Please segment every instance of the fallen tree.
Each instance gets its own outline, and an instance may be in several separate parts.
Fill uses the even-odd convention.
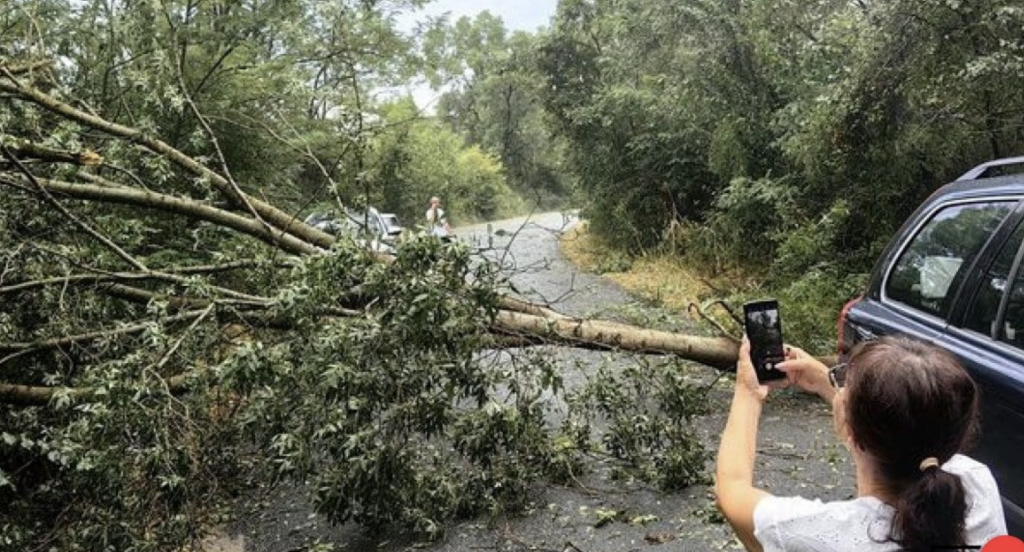
[[[616,419],[614,454],[670,489],[701,481],[705,456],[685,422],[700,411],[700,392],[677,371],[679,358],[723,370],[736,362],[736,339],[675,334],[616,322],[574,318],[507,293],[506,274],[462,246],[413,235],[390,257],[368,252],[358,240],[335,237],[301,222],[302,205],[283,208],[263,199],[271,190],[257,182],[235,182],[213,135],[191,154],[142,129],[111,120],[73,98],[60,98],[46,62],[0,63],[0,92],[10,103],[0,135],[2,251],[0,262],[0,501],[13,505],[0,519],[20,545],[109,543],[162,549],[202,532],[189,512],[206,508],[240,473],[269,472],[268,478],[312,482],[319,510],[335,521],[353,520],[372,526],[394,523],[435,535],[453,517],[518,506],[538,479],[568,480],[580,469],[579,457],[595,449],[589,416]],[[549,398],[564,393],[560,373],[540,344],[664,356],[664,364],[645,364],[630,386],[599,370],[594,376],[600,392],[579,392],[560,428],[546,418]],[[32,524],[37,511],[58,512],[66,520],[54,536]],[[200,129],[211,132],[204,115],[191,104]]]
[[[185,177],[211,183],[226,204],[220,205],[179,194],[161,193],[103,176],[106,163],[101,155],[88,151],[61,151],[11,135],[5,135],[0,185],[25,198],[43,198],[59,208],[58,216],[64,216],[91,234],[90,226],[59,206],[73,199],[97,205],[122,205],[193,223],[198,221],[253,238],[286,254],[319,255],[335,241],[334,237],[302,223],[297,216],[253,198],[246,188],[173,147],[134,128],[115,123],[64,102],[31,85],[32,69],[46,66],[38,63],[15,67],[0,67],[0,90],[15,99],[44,110],[48,114],[132,144],[180,169]],[[605,321],[572,319],[546,306],[502,296],[491,329],[499,334],[513,335],[531,344],[549,343],[657,354],[671,354],[721,369],[735,362],[735,339],[679,335]],[[10,276],[0,288],[0,295],[22,294],[44,286],[83,286],[104,294],[102,282],[155,281],[184,282],[189,276],[204,274],[204,270],[172,265],[154,271],[123,250],[117,254],[139,271],[126,273],[89,265],[85,259],[67,259],[81,270],[79,274],[51,274],[47,278],[10,282]],[[8,354],[0,366],[14,353],[55,348],[111,335],[110,331],[87,336],[42,337],[15,345],[0,344],[0,354]],[[0,400],[35,403],[54,394],[36,386],[0,381]],[[273,309],[273,300],[217,285],[209,290],[218,300],[237,299],[252,301],[251,308]],[[231,265],[208,270],[206,276],[246,268],[245,261],[233,260]],[[173,305],[196,300],[183,293],[160,297]],[[97,232],[97,241],[111,249],[121,249]],[[60,177],[37,176],[37,172],[60,173]],[[123,328],[118,333],[126,335],[133,333]],[[58,167],[72,165],[71,172]],[[359,308],[356,300],[347,307]],[[373,300],[363,297],[364,304]]]

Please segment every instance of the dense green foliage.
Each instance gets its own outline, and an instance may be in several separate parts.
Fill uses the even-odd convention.
[[[333,238],[297,222],[309,211],[372,204],[418,222],[429,195],[443,195],[454,222],[511,215],[525,206],[510,185],[526,190],[526,171],[511,179],[502,153],[416,111],[409,101],[377,93],[408,78],[424,54],[394,28],[394,11],[419,3],[158,0],[154,2],[27,0],[0,4],[0,267],[0,530],[0,550],[171,550],[199,539],[247,481],[288,482],[313,491],[317,509],[333,521],[437,534],[454,518],[519,508],[541,480],[563,481],[581,470],[580,454],[605,448],[582,434],[565,435],[548,410],[565,395],[557,369],[544,355],[489,349],[502,276],[463,246],[411,234],[398,245],[395,260],[384,263],[352,236]],[[703,450],[676,417],[644,428],[620,428],[634,437],[615,443],[613,453],[652,479],[651,468],[638,462],[649,450],[666,457],[657,474],[667,486],[684,486],[703,477]],[[625,394],[613,404],[576,400],[574,419],[627,418],[621,410],[636,403]],[[559,190],[545,183],[543,200],[553,202]]]
[[[427,209],[421,198],[425,192],[427,198],[436,195],[444,200],[444,207],[451,223],[456,225],[481,220],[497,220],[525,210],[525,204],[509,185],[499,159],[475,145],[471,145],[439,121],[417,119],[416,108],[410,98],[381,106],[386,120],[395,122],[392,130],[377,137],[374,143],[377,159],[367,177],[370,202],[380,206],[386,211],[403,214],[407,220],[418,221]]]
[[[523,196],[545,208],[559,207],[568,194],[569,178],[565,173],[561,153],[565,143],[547,129],[542,101],[544,79],[536,62],[540,38],[522,31],[508,32],[500,19],[485,11],[473,19],[462,17],[453,24],[445,22],[426,36],[424,47],[429,56],[429,75],[435,84],[447,84],[447,90],[438,101],[437,114],[457,133],[500,158],[512,187]]]
[[[682,370],[673,363],[652,362],[648,359],[641,359],[624,369],[601,366],[582,389],[569,395],[569,414],[562,426],[566,438],[575,440],[579,450],[591,450],[597,445],[591,442],[592,435],[601,434],[601,450],[623,462],[614,472],[624,478],[637,477],[667,491],[677,491],[699,482],[707,482],[703,467],[709,457],[689,423],[694,417],[706,413],[705,389],[698,388],[682,374]],[[595,430],[594,425],[608,424],[602,431]]]
[[[395,16],[425,3],[421,0],[155,0],[9,0],[0,4],[0,499],[0,550],[167,550],[196,537],[245,475],[310,484],[319,510],[331,519],[379,527],[391,524],[435,535],[457,517],[518,508],[539,480],[572,478],[582,468],[581,455],[599,451],[623,461],[622,469],[668,490],[702,481],[705,452],[688,427],[703,397],[672,369],[642,361],[624,370],[600,368],[584,387],[566,394],[558,371],[543,354],[498,352],[490,331],[503,278],[461,246],[413,236],[399,246],[395,262],[382,263],[351,239],[334,239],[296,222],[313,210],[372,205],[417,224],[431,195],[442,196],[453,223],[495,218],[563,203],[571,188],[600,240],[624,252],[680,256],[707,273],[739,270],[756,278],[737,298],[776,294],[786,306],[787,333],[812,348],[822,345],[841,301],[860,289],[865,271],[894,228],[925,194],[979,160],[1020,153],[1023,145],[1024,9],[1009,0],[856,2],[832,0],[562,0],[550,30],[511,33],[491,14],[430,24],[408,35],[398,31]],[[389,91],[418,77],[444,90],[434,118]],[[556,425],[549,410],[557,399],[564,415]]]
[[[798,310],[820,304],[819,328],[829,327],[841,302],[859,287],[850,274],[864,273],[898,224],[928,193],[980,161],[1023,152],[1024,108],[1018,92],[1024,84],[1024,9],[1009,0],[860,2],[821,0],[751,0],[660,2],[653,0],[562,0],[551,33],[544,38],[538,61],[547,79],[544,100],[556,133],[567,140],[567,160],[583,197],[593,231],[608,244],[637,253],[659,249],[685,257],[712,272],[731,267],[761,276],[761,282]]]
[[[287,299],[281,314],[305,326],[292,340],[272,349],[250,351],[260,359],[252,368],[224,374],[230,389],[241,389],[248,401],[240,420],[262,450],[271,451],[266,460],[272,478],[287,477],[313,485],[318,508],[333,521],[353,520],[374,529],[390,525],[435,535],[453,518],[519,506],[529,487],[546,474],[563,472],[544,418],[549,403],[541,397],[559,391],[560,379],[552,364],[541,360],[500,362],[497,353],[481,354],[488,338],[487,329],[495,311],[496,275],[486,263],[473,269],[468,247],[442,246],[434,239],[418,239],[403,244],[396,261],[387,265],[370,261],[361,250],[339,248],[334,255],[313,258],[296,269],[295,280],[281,289],[280,296]],[[366,316],[321,325],[312,314],[336,299],[330,282],[361,281],[361,292],[376,299]]]

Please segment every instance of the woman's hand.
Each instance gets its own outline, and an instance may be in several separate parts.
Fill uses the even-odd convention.
[[[745,335],[742,340],[738,356],[736,371],[736,390],[737,394],[742,393],[748,394],[762,403],[766,400],[769,391],[769,387],[760,383],[758,379],[752,362],[750,356],[750,344],[748,339]]]
[[[828,378],[828,367],[809,354],[797,347],[786,346],[786,360],[778,364],[776,368],[786,373],[788,381],[804,390],[818,395],[828,402],[831,402],[835,392]]]

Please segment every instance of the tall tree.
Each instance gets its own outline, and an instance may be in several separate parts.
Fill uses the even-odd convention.
[[[568,183],[561,166],[561,144],[549,131],[545,124],[541,100],[542,83],[536,65],[537,36],[521,31],[508,33],[501,19],[485,11],[474,18],[462,17],[452,25],[444,23],[435,29],[425,46],[443,69],[435,72],[435,84],[449,87],[438,102],[437,111],[453,130],[463,135],[470,142],[499,157],[513,187],[522,194],[546,206],[555,205],[569,194]]]

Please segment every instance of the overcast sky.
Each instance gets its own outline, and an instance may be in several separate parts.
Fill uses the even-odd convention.
[[[512,30],[534,31],[543,26],[548,26],[555,13],[558,0],[435,0],[420,10],[402,15],[398,18],[399,28],[409,30],[415,27],[415,23],[429,16],[437,16],[449,13],[449,20],[453,23],[463,16],[473,17],[485,10],[501,18],[506,28]],[[425,85],[411,87],[410,91],[418,106],[432,111],[432,105],[440,94],[432,91]]]
[[[450,19],[453,23],[461,16],[474,16],[483,11],[488,11],[501,18],[508,29],[517,30],[534,31],[539,27],[548,25],[556,10],[557,0],[435,0],[422,9],[412,14],[404,15],[400,19],[403,25],[412,26],[413,22],[428,15],[441,15],[445,13],[450,13]]]

